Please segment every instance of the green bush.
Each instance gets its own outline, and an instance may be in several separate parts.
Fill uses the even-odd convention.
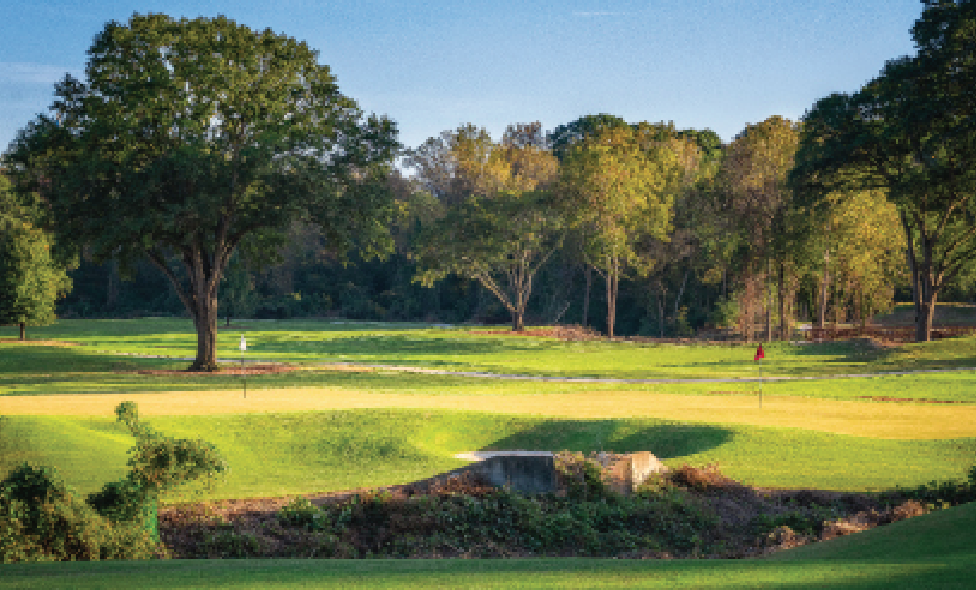
[[[905,489],[899,488],[895,493],[895,499],[907,497],[923,503],[957,505],[976,501],[976,465],[969,470],[968,481],[963,482],[959,481],[933,481],[913,489]]]
[[[547,555],[611,556],[634,552],[643,553],[659,551],[661,547],[670,547],[684,555],[696,555],[707,551],[713,542],[702,532],[716,526],[716,517],[675,494],[621,497],[608,490],[602,497],[590,496],[585,500],[547,496],[529,497],[502,490],[476,496],[458,494],[397,498],[382,494],[356,496],[345,502],[316,507],[304,499],[297,499],[278,512],[280,525],[304,528],[308,539],[317,539],[316,556],[355,557],[383,556],[391,557],[467,556],[471,557]],[[246,546],[237,541],[230,547],[228,538],[215,531],[213,539],[222,539],[219,553],[239,555]],[[197,549],[205,555],[215,551],[212,542]]]
[[[303,527],[309,530],[320,530],[325,529],[324,514],[317,508],[306,498],[300,497],[289,503],[280,510],[278,516],[282,523],[289,526]]]
[[[53,469],[44,467],[37,468],[25,463],[11,471],[0,484],[0,562],[124,559],[147,559],[164,553],[163,549],[139,523],[116,523],[99,514],[67,488]]]
[[[227,470],[224,461],[212,446],[202,442],[163,437],[139,421],[137,406],[132,402],[123,402],[115,410],[119,420],[127,425],[137,440],[128,462],[130,470],[125,479],[105,484],[102,489],[81,500],[58,479],[53,469],[25,464],[11,472],[0,484],[0,562],[60,560],[145,559],[164,551],[159,538],[156,511],[158,493],[187,481]]]

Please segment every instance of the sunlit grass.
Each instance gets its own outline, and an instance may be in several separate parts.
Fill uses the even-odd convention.
[[[231,362],[240,359],[240,336],[247,337],[246,359],[312,364],[338,362],[421,367],[459,371],[480,371],[529,375],[628,378],[754,378],[760,376],[809,376],[915,370],[947,369],[976,366],[976,338],[966,338],[880,349],[856,343],[803,344],[775,343],[765,344],[766,358],[761,364],[753,361],[754,346],[686,346],[597,341],[573,342],[510,335],[504,332],[481,334],[483,327],[442,329],[412,324],[331,323],[324,321],[248,321],[235,329],[218,331],[218,356]],[[53,326],[33,328],[32,337],[77,342],[84,353],[159,355],[172,358],[190,358],[195,354],[196,338],[189,319],[141,319],[137,320],[62,320]],[[0,335],[14,336],[13,327],[0,329]]]
[[[787,428],[770,428],[646,419],[571,419],[435,410],[378,409],[270,414],[174,416],[145,417],[154,428],[167,436],[205,440],[218,448],[232,467],[229,475],[211,486],[191,485],[184,491],[189,499],[263,497],[313,493],[407,483],[466,464],[452,456],[462,451],[517,449],[632,452],[650,450],[671,466],[720,464],[725,474],[754,485],[774,487],[805,487],[854,491],[919,485],[934,480],[964,479],[976,456],[976,438],[919,441],[878,439]],[[120,478],[125,471],[126,450],[135,442],[108,418],[59,416],[4,416],[0,422],[0,472],[26,461],[56,467],[68,483],[85,493],[99,489],[104,482]],[[172,493],[164,499],[173,502],[184,496]]]

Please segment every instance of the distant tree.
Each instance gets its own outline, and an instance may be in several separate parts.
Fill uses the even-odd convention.
[[[26,326],[47,325],[55,320],[55,302],[70,290],[71,281],[66,272],[66,265],[54,255],[52,236],[36,226],[34,220],[36,213],[32,207],[23,205],[10,190],[9,181],[0,174],[0,324],[18,324],[20,340],[26,340]]]
[[[660,130],[650,127],[636,130],[629,126],[608,126],[574,144],[561,162],[557,199],[576,231],[581,235],[585,260],[604,277],[606,286],[608,336],[613,339],[620,279],[627,267],[646,270],[652,262],[641,258],[637,245],[648,237],[666,241],[671,224],[676,179],[685,177],[679,156],[669,143],[656,136]]]
[[[612,128],[622,128],[630,126],[626,121],[616,116],[604,113],[604,114],[582,116],[571,122],[556,127],[548,136],[547,140],[554,154],[562,161],[569,153],[574,145],[580,144],[589,136],[598,134],[605,129]]]
[[[416,170],[416,177],[421,187],[442,203],[447,204],[457,204],[476,191],[472,183],[476,181],[466,172],[473,172],[472,166],[492,150],[492,141],[487,131],[470,123],[452,131],[444,131],[437,137],[431,137],[420,146],[409,151],[404,160],[405,166]],[[466,157],[468,161],[468,170],[462,170],[462,161]]]
[[[317,63],[318,54],[304,43],[268,30],[253,31],[224,17],[176,20],[160,14],[135,15],[125,24],[110,22],[95,39],[89,51],[85,84],[68,77],[56,87],[55,118],[40,117],[21,132],[7,156],[22,191],[37,191],[48,204],[52,228],[87,245],[101,259],[118,252],[123,259],[145,256],[168,277],[197,328],[197,354],[190,370],[216,370],[217,291],[231,256],[245,238],[259,241],[282,235],[295,219],[315,223],[340,253],[357,243],[368,255],[392,247],[387,229],[394,209],[392,194],[372,179],[385,176],[396,145],[394,124],[386,119],[364,118],[355,102],[340,93],[328,67]]]
[[[925,8],[912,30],[918,54],[889,61],[879,76],[852,95],[834,94],[819,100],[805,116],[803,137],[792,182],[808,201],[824,203],[828,194],[839,192],[854,194],[861,190],[881,189],[897,208],[904,231],[916,311],[916,341],[930,341],[935,304],[944,288],[976,266],[976,117],[976,98],[971,90],[976,86],[976,1],[924,0]]]
[[[419,237],[416,257],[420,266],[418,277],[427,287],[450,273],[477,280],[496,297],[511,314],[513,331],[524,329],[524,316],[532,291],[534,277],[561,244],[564,224],[560,213],[552,208],[546,191],[556,176],[558,162],[540,143],[540,124],[509,126],[501,145],[493,143],[486,131],[463,126],[452,136],[442,135],[452,147],[450,157],[462,195],[442,201],[440,217],[427,223]]]
[[[645,236],[637,246],[640,257],[645,262],[649,283],[648,303],[656,308],[658,323],[658,335],[664,338],[669,314],[671,329],[686,332],[691,330],[679,318],[691,276],[703,266],[701,256],[702,235],[700,229],[709,222],[707,207],[703,207],[704,193],[701,189],[701,183],[714,173],[714,161],[720,154],[707,152],[698,140],[703,139],[708,150],[712,145],[712,132],[698,132],[694,130],[676,131],[672,125],[639,123],[636,128],[657,143],[666,146],[676,158],[668,188],[674,197],[672,226],[665,238]]]
[[[725,204],[725,210],[732,222],[728,226],[732,231],[728,238],[737,244],[744,288],[740,296],[740,325],[748,341],[752,339],[754,331],[754,316],[762,314],[767,338],[772,339],[772,296],[773,291],[779,303],[780,337],[787,338],[787,276],[795,257],[795,244],[790,239],[792,235],[787,225],[793,204],[792,193],[787,183],[799,141],[799,125],[776,115],[756,124],[749,124],[728,147],[717,178]],[[767,282],[775,289],[766,289]]]
[[[226,326],[230,326],[232,317],[246,317],[254,312],[259,302],[259,298],[255,288],[254,276],[237,251],[231,258],[225,270],[221,285],[224,294],[220,301],[220,308],[226,319]]]
[[[882,191],[864,191],[855,194],[836,197],[836,204],[829,209],[827,223],[830,231],[820,232],[816,237],[830,242],[830,273],[835,290],[841,292],[850,305],[851,319],[864,324],[876,313],[890,311],[893,307],[895,286],[904,281],[904,235],[899,223],[897,208],[889,202]],[[838,304],[838,311],[844,308]]]

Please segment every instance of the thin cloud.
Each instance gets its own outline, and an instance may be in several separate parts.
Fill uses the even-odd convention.
[[[607,11],[573,11],[572,15],[578,17],[602,17],[625,16],[631,14],[627,12]]]

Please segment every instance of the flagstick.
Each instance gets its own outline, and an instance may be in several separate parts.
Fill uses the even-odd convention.
[[[759,362],[760,384],[759,399],[759,406],[761,410],[763,406],[763,359],[760,359]]]

